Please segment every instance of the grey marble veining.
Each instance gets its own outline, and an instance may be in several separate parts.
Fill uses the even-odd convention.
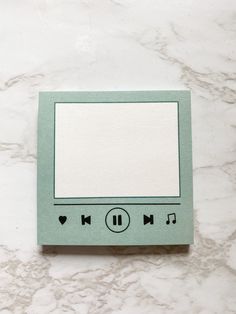
[[[218,1],[151,0],[145,1],[132,0],[26,1],[0,1],[0,214],[0,313],[58,314],[63,313],[127,314],[190,313],[211,314],[236,313],[236,82],[236,4],[234,0]],[[104,247],[100,248],[64,247],[36,247],[36,174],[37,152],[36,144],[38,91],[43,90],[120,90],[187,89],[192,91],[193,154],[195,229],[195,244],[189,248],[184,246],[170,247]]]

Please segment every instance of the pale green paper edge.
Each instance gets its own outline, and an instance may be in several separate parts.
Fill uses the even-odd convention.
[[[38,143],[37,184],[37,236],[38,244],[45,245],[158,245],[193,244],[193,203],[192,180],[192,150],[191,127],[191,100],[189,91],[108,91],[106,92],[40,92],[39,97],[38,124]],[[141,102],[172,102],[179,103],[180,167],[181,197],[133,198],[93,198],[92,203],[121,202],[127,204],[121,206],[129,212],[131,219],[130,227],[123,233],[112,233],[105,225],[105,214],[116,205],[92,205],[69,206],[65,204],[82,202],[83,204],[91,202],[91,198],[83,199],[68,199],[58,200],[65,206],[54,206],[53,204],[59,201],[54,199],[54,104],[59,102],[86,103],[95,103]],[[142,203],[153,202],[181,202],[179,206],[157,205],[128,205],[133,201]],[[173,225],[165,225],[166,217],[169,212],[177,212],[177,223]],[[81,226],[80,214],[92,215],[92,225]],[[155,225],[143,225],[143,214],[154,214]],[[57,219],[61,214],[67,216],[67,222],[62,226]]]

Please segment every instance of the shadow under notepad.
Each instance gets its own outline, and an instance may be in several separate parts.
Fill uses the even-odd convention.
[[[147,255],[152,254],[161,255],[174,254],[172,255],[182,254],[187,255],[189,252],[189,245],[173,245],[141,246],[74,246],[46,245],[42,245],[41,248],[41,253],[44,255],[52,255],[56,254],[65,255]]]

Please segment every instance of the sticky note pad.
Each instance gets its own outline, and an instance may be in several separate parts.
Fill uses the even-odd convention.
[[[39,100],[38,133],[38,243],[48,245],[144,245],[167,244],[191,244],[193,239],[192,171],[190,96],[189,91],[136,91],[134,92],[41,92]]]

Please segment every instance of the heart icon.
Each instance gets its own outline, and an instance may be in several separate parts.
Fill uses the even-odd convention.
[[[66,222],[67,218],[66,216],[59,216],[59,220],[62,225]]]

